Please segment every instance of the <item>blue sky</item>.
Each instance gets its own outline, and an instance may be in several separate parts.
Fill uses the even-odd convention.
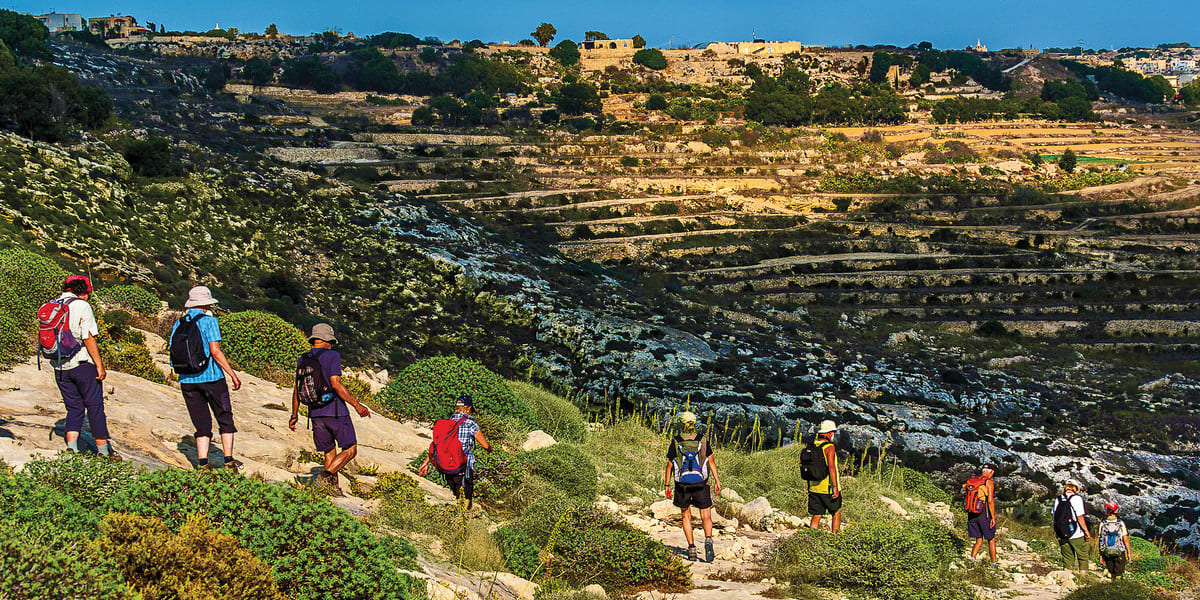
[[[1135,3],[1112,0],[1011,0],[1000,2],[945,0],[732,0],[681,2],[677,0],[534,0],[518,2],[471,0],[339,0],[196,1],[182,0],[0,0],[0,8],[39,14],[45,12],[80,13],[87,17],[124,14],[179,30],[207,30],[217,25],[258,32],[274,22],[283,33],[306,34],[332,29],[362,36],[389,30],[450,39],[516,42],[526,37],[542,21],[553,23],[559,32],[556,39],[582,40],[584,30],[600,30],[615,38],[641,34],[653,46],[689,45],[715,40],[736,41],[749,39],[754,31],[761,38],[829,45],[890,43],[902,46],[928,39],[940,48],[962,48],[980,39],[991,48],[1026,46],[1073,46],[1081,42],[1094,49],[1185,41],[1200,45],[1200,3],[1195,0],[1143,0]]]

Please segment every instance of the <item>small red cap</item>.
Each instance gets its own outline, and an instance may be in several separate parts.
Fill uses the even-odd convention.
[[[1116,514],[1119,509],[1119,505],[1116,503],[1106,503],[1104,506],[1108,514]]]
[[[85,276],[79,275],[69,275],[64,282],[64,286],[73,282],[82,280],[85,284],[87,293],[91,293],[93,290],[92,285],[89,278]]]

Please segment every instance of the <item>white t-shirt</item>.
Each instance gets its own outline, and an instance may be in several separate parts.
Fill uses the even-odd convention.
[[[70,302],[69,307],[68,327],[75,338],[82,346],[74,356],[54,368],[61,370],[70,370],[85,362],[90,363],[94,362],[83,343],[86,338],[98,336],[99,331],[93,310],[87,301],[80,300]],[[58,299],[77,298],[73,293],[63,292]]]
[[[1078,526],[1078,517],[1086,515],[1084,501],[1081,495],[1077,494],[1069,495],[1072,512]],[[1085,537],[1084,529],[1077,526],[1075,532],[1069,539],[1076,539]],[[1055,500],[1051,515],[1056,513],[1059,505],[1061,496],[1055,498]]]

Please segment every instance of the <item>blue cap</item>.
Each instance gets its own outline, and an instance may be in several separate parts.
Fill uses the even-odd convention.
[[[473,407],[473,401],[472,397],[468,394],[463,394],[457,398],[456,402],[456,406],[460,406]]]

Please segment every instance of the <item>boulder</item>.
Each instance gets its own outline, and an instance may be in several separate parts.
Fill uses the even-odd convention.
[[[654,519],[661,521],[680,513],[680,509],[674,506],[671,500],[661,500],[650,505],[649,510]]]
[[[898,502],[885,496],[880,496],[880,501],[884,503],[892,512],[903,517],[907,517],[909,512],[902,507]]]
[[[590,584],[581,589],[582,591],[595,597],[607,599],[609,597],[603,587],[598,584]]]
[[[554,445],[557,442],[548,434],[541,430],[534,430],[529,433],[526,440],[522,446],[522,450],[527,452],[544,448]]]
[[[429,600],[480,600],[478,594],[463,586],[448,582],[430,579],[427,583],[427,596]]]
[[[1008,541],[1013,547],[1021,551],[1028,551],[1029,547],[1028,543],[1022,540],[1012,538]]]
[[[494,580],[500,583],[514,594],[519,600],[534,600],[536,594],[540,587],[539,585],[511,573],[500,572],[482,574],[482,581]]]
[[[768,500],[764,497],[760,496],[754,500],[743,505],[740,510],[739,518],[755,526],[759,526],[764,522],[765,518],[773,512],[773,510]]]
[[[731,502],[740,503],[744,503],[745,501],[737,492],[730,488],[722,488],[719,496],[728,500]]]

